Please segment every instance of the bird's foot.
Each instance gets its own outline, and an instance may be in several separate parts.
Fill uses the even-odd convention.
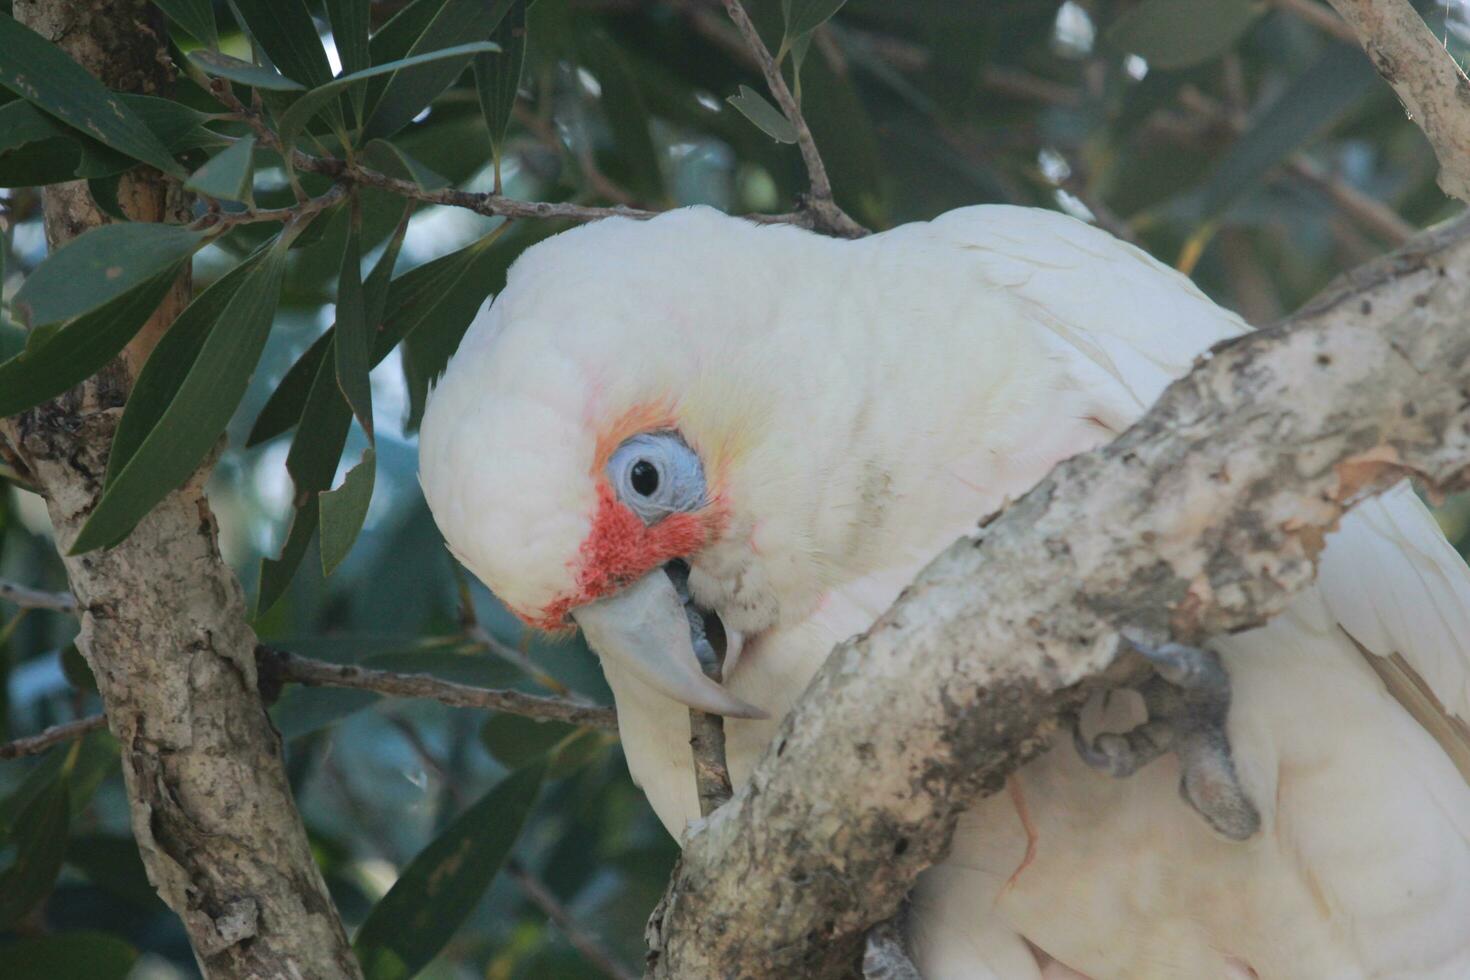
[[[1149,720],[1128,732],[1100,734],[1088,740],[1074,724],[1074,744],[1086,765],[1117,777],[1127,777],[1160,755],[1173,751],[1181,765],[1180,795],[1220,834],[1234,840],[1246,840],[1260,827],[1260,813],[1240,784],[1226,730],[1231,698],[1230,678],[1216,652],[1175,643],[1151,644],[1137,634],[1125,630],[1124,638],[1154,665],[1155,674],[1136,689],[1144,700]]]

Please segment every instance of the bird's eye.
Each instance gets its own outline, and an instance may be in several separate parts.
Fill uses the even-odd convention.
[[[639,459],[633,465],[630,471],[630,483],[634,491],[643,497],[651,497],[657,490],[660,482],[658,471],[655,465],[647,460]]]
[[[607,464],[607,476],[619,499],[637,514],[646,525],[651,525],[672,513],[693,511],[706,504],[706,489],[702,463],[697,453],[674,430],[638,434],[628,439],[614,451]]]

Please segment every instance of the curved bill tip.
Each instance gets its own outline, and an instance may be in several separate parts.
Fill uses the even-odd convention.
[[[656,569],[620,592],[572,611],[572,616],[583,631],[590,646],[602,657],[611,659],[651,687],[684,705],[709,713],[738,718],[765,719],[768,713],[738,698],[702,672],[693,648],[688,618],[682,602],[671,580],[662,569]]]

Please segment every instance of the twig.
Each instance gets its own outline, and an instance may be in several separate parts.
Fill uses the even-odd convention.
[[[1377,71],[1394,89],[1408,114],[1430,140],[1440,167],[1438,185],[1449,195],[1470,203],[1470,80],[1408,0],[1330,0],[1334,8],[1353,29]]]
[[[520,886],[529,900],[541,910],[558,928],[589,964],[615,980],[635,980],[635,975],[620,964],[609,950],[594,936],[584,930],[546,885],[516,860],[512,859],[506,865],[507,872]]]
[[[40,754],[55,745],[81,737],[106,725],[106,718],[99,714],[49,727],[38,733],[0,745],[0,760],[10,760]]]
[[[693,758],[696,786],[701,816],[707,817],[731,798],[733,791],[727,760],[725,735],[722,716],[691,709],[689,713],[691,738],[690,743]],[[717,683],[722,679],[719,663],[702,666],[706,675]]]
[[[1269,0],[1272,6],[1291,14],[1308,24],[1339,40],[1356,44],[1357,38],[1351,26],[1324,4],[1313,0]]]
[[[25,609],[41,609],[65,613],[74,613],[76,609],[76,599],[68,592],[47,592],[5,580],[0,580],[0,601],[5,601]]]
[[[347,184],[339,182],[317,197],[307,199],[293,206],[273,209],[257,209],[251,208],[240,211],[229,212],[220,210],[210,210],[194,222],[190,227],[195,230],[209,230],[221,232],[243,224],[266,222],[289,222],[328,209],[341,201],[346,196]]]
[[[553,720],[611,731],[617,728],[616,714],[612,708],[588,705],[562,698],[544,697],[511,690],[489,689],[447,681],[425,674],[392,672],[349,664],[338,664],[304,657],[260,645],[256,652],[264,683],[294,682],[312,686],[340,687],[370,691],[387,695],[435,700],[451,706],[486,709],[544,720]]]
[[[808,125],[778,66],[768,50],[739,0],[723,0],[724,7],[759,64],[770,91],[796,133],[796,140],[811,183],[810,193],[803,203],[806,210],[810,210],[816,219],[816,230],[841,237],[852,238],[868,235],[868,230],[849,217],[834,201],[829,177]]]

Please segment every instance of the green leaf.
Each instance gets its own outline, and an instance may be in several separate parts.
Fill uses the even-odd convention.
[[[276,71],[214,51],[196,50],[188,54],[189,60],[210,76],[222,78],[262,90],[288,92],[305,90],[306,86]]]
[[[601,87],[599,103],[608,121],[616,147],[625,164],[623,179],[643,198],[654,201],[663,197],[660,156],[651,136],[649,115],[637,81],[617,44],[605,33],[596,30],[581,37],[578,44],[578,58],[596,77]]]
[[[292,140],[316,113],[331,104],[334,98],[349,87],[362,84],[372,78],[447,60],[465,61],[477,54],[498,50],[497,46],[487,42],[474,42],[440,50],[431,51],[350,74],[341,76],[310,91],[300,97],[278,118],[278,129],[283,140]]]
[[[376,904],[357,934],[354,946],[367,980],[407,980],[430,962],[444,946],[478,902],[507,857],[536,798],[544,773],[544,766],[532,765],[511,774],[459,817],[407,866],[387,894]]]
[[[539,721],[527,717],[503,713],[491,715],[481,728],[480,739],[490,755],[508,768],[516,768],[541,758],[578,731],[578,727],[567,723],[552,721]]]
[[[60,870],[66,850],[69,807],[69,794],[66,778],[58,778],[20,810],[9,837],[15,848],[15,859],[0,875],[0,930],[7,929],[42,901],[50,891]]]
[[[525,0],[516,0],[490,38],[501,47],[501,55],[480,54],[474,60],[474,73],[481,109],[488,128],[492,152],[498,170],[505,138],[518,92],[523,69],[527,36],[527,9],[529,5]]]
[[[123,939],[101,932],[78,931],[25,938],[0,946],[0,962],[6,963],[6,980],[56,980],[60,978],[85,978],[89,980],[126,980],[138,956],[137,950]]]
[[[1266,7],[1252,0],[1143,0],[1121,14],[1103,36],[1113,50],[1140,55],[1153,67],[1164,69],[1184,68],[1210,60],[1229,50]]]
[[[65,645],[60,652],[59,658],[62,671],[68,682],[79,691],[98,693],[95,677],[74,641]]]
[[[205,234],[181,226],[150,223],[109,224],[88,231],[49,256],[24,282],[14,297],[13,306],[31,328],[64,321],[96,309],[186,260],[205,240]]]
[[[372,62],[369,44],[370,22],[370,0],[325,0],[325,6],[343,73],[354,73],[370,67]]]
[[[354,228],[347,236],[339,273],[336,309],[335,340],[335,367],[338,385],[371,443],[373,436],[372,400],[369,373],[374,324],[368,320],[361,274],[360,235]]]
[[[446,59],[435,59],[430,63],[411,62],[413,58],[444,50],[454,50],[470,42],[484,41],[498,25],[513,0],[446,0],[443,6],[411,46],[407,66],[392,75],[372,109],[363,132],[364,140],[390,137],[410,123],[415,116],[456,80],[473,58],[473,54],[465,54]]]
[[[375,479],[376,458],[373,448],[368,446],[359,462],[347,473],[341,487],[320,494],[320,549],[324,575],[330,576],[346,557],[363,526],[371,500]]]
[[[808,34],[836,14],[847,0],[782,0],[782,10],[785,23],[785,31],[787,39],[794,40],[799,36]]]
[[[243,25],[276,67],[287,76],[314,88],[326,84],[332,77],[331,68],[304,0],[233,0],[234,6],[244,21]]]
[[[293,482],[293,513],[286,540],[278,557],[262,560],[257,599],[257,616],[266,613],[280,600],[304,557],[319,520],[318,495],[330,488],[350,429],[351,412],[336,381],[335,329],[327,357],[323,357],[313,381],[286,462],[287,470]]]
[[[390,176],[411,180],[422,190],[435,190],[448,186],[451,182],[391,142],[381,139],[374,139],[367,144],[360,155],[363,160],[376,169]]]
[[[247,134],[208,161],[193,174],[185,184],[186,189],[217,199],[245,202],[251,200],[255,138]]]
[[[66,863],[80,871],[95,885],[145,910],[163,910],[165,906],[148,880],[136,842],[131,835],[84,834],[73,836],[68,845]]]
[[[253,273],[266,254],[263,249],[252,255],[196,296],[165,333],[147,360],[131,391],[110,450],[104,486],[110,486],[167,412],[193,367],[210,333],[236,293]]]
[[[218,34],[211,0],[154,0],[155,4],[175,23],[182,27],[198,41],[210,48],[218,47]]]
[[[299,422],[321,361],[332,348],[333,333],[330,329],[315,340],[294,362],[263,407],[246,440],[246,448],[255,446],[289,430]]]
[[[0,186],[32,186],[77,178],[96,178],[118,175],[136,165],[132,158],[45,114],[21,99],[0,107]],[[202,127],[208,116],[174,101],[145,96],[123,94],[117,97],[165,144],[170,153],[177,154],[193,148],[227,144],[227,139]]]
[[[31,334],[31,342],[18,354],[0,364],[0,417],[24,411],[60,394],[97,372],[124,348],[165,297],[183,266],[180,262],[100,307],[40,336],[40,330]]]
[[[284,236],[242,278],[166,408],[121,469],[109,474],[102,497],[70,548],[71,555],[118,543],[167,494],[185,482],[214,447],[245,391],[266,342],[279,295],[288,242]]]
[[[585,765],[598,755],[611,741],[610,737],[602,732],[591,729],[583,729],[558,746],[548,769],[548,775],[553,778],[563,778]]]
[[[9,17],[0,13],[0,84],[53,116],[118,151],[180,178],[186,175],[182,167],[174,161],[168,149],[127,106],[125,102],[54,45]]]
[[[727,102],[760,129],[773,139],[781,143],[794,144],[797,139],[796,129],[777,108],[773,106],[761,95],[749,86],[741,84],[737,94],[728,98]]]
[[[1199,189],[1200,220],[1207,221],[1223,213],[1241,194],[1258,185],[1264,173],[1294,152],[1314,141],[1342,120],[1379,81],[1367,57],[1352,45],[1332,44],[1313,65],[1292,80],[1288,86],[1233,143]]]

